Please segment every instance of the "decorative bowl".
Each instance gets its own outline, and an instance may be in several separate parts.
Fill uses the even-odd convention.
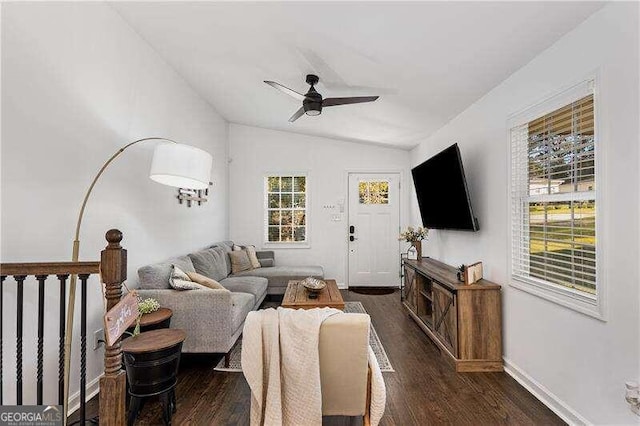
[[[306,288],[309,294],[309,298],[317,298],[318,293],[323,290],[326,286],[326,282],[312,277],[309,277],[301,281],[302,285]]]

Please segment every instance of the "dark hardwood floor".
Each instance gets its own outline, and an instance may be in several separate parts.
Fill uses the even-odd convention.
[[[505,373],[456,373],[440,354],[437,348],[409,317],[401,306],[398,292],[387,295],[365,295],[343,290],[344,300],[361,301],[369,314],[394,368],[394,373],[383,373],[387,389],[387,403],[382,425],[420,425],[443,424],[493,425],[497,424],[540,425],[565,424],[557,416]],[[212,371],[220,357],[210,355],[183,355],[176,392],[177,398],[177,411],[172,420],[174,425],[249,425],[250,394],[249,387],[241,373],[225,373]],[[136,424],[143,425],[162,425],[161,409],[158,401],[151,398],[143,408]],[[328,418],[324,424],[350,424],[348,419]],[[87,410],[96,410],[95,402]]]

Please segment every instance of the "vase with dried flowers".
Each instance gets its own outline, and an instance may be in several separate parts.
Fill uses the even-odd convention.
[[[139,297],[138,302],[138,309],[139,313],[137,318],[136,325],[133,332],[133,336],[136,336],[140,334],[140,322],[142,315],[150,313],[157,311],[160,307],[159,303],[156,299],[150,298],[143,299]]]
[[[422,256],[422,240],[425,240],[428,236],[429,230],[425,228],[421,227],[414,228],[413,226],[410,226],[405,230],[400,233],[399,240],[409,242],[415,249],[417,253],[417,260],[421,260]]]

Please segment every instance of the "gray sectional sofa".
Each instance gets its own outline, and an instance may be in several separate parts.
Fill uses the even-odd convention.
[[[143,298],[152,297],[158,300],[161,306],[172,309],[173,315],[171,322],[171,327],[183,329],[187,332],[187,338],[183,345],[183,352],[202,353],[229,353],[242,331],[245,318],[250,311],[258,309],[268,294],[283,294],[289,280],[305,278],[311,276],[322,279],[325,275],[321,266],[276,266],[273,251],[261,251],[257,253],[261,267],[236,274],[231,274],[231,263],[228,254],[234,245],[233,241],[223,241],[205,249],[159,263],[144,266],[138,269],[139,281],[138,295]],[[173,264],[183,270],[200,273],[221,283],[226,289],[175,290],[170,287],[169,280]]]

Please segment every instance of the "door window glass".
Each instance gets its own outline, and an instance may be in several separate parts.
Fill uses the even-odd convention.
[[[361,180],[358,182],[359,196],[359,204],[389,204],[389,181],[385,180]]]

